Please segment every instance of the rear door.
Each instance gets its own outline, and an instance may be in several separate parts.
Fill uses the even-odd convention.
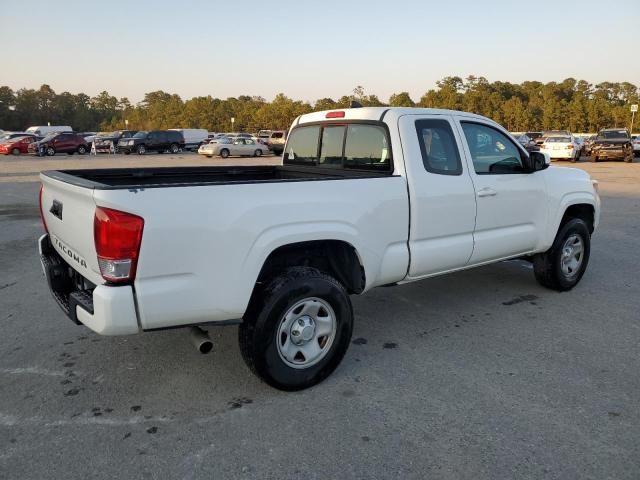
[[[409,241],[411,260],[408,277],[414,279],[464,267],[468,263],[473,251],[473,236],[476,212],[476,200],[472,180],[463,158],[460,135],[453,123],[452,117],[445,115],[406,115],[399,118],[399,127],[406,167],[411,206]]]
[[[538,172],[529,172],[527,155],[507,133],[489,122],[457,116],[456,119],[461,135],[465,138],[464,151],[476,192],[477,204],[476,224],[474,234],[474,249],[470,264],[481,263],[526,253],[535,250],[546,227],[547,217],[546,186],[543,175]]]

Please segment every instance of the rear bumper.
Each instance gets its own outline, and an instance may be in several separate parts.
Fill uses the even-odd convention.
[[[576,157],[574,149],[561,149],[557,150],[547,149],[541,149],[540,151],[544,153],[548,153],[551,159],[570,159]]]
[[[139,328],[135,305],[133,288],[129,286],[117,286],[101,285],[87,288],[89,282],[85,280],[62,259],[52,246],[48,234],[44,234],[39,240],[39,253],[44,274],[53,297],[66,315],[77,324],[83,324],[97,333],[104,335],[125,335],[139,333]],[[81,288],[78,283],[84,284]]]
[[[623,160],[627,156],[627,152],[621,148],[619,149],[592,149],[592,156],[596,156],[600,159],[606,159]]]

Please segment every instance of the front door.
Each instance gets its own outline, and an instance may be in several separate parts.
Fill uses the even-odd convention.
[[[507,133],[492,125],[481,120],[470,120],[464,117],[456,117],[459,127],[466,141],[464,149],[476,192],[477,204],[477,214],[474,235],[474,249],[470,264],[476,264],[526,253],[535,250],[546,227],[547,217],[546,186],[543,175],[538,172],[530,172],[528,164],[528,156]]]
[[[399,118],[399,126],[405,160],[410,198],[410,221],[409,244],[411,259],[408,278],[413,279],[462,268],[467,265],[473,250],[473,236],[476,212],[476,200],[472,181],[462,154],[462,140],[449,115],[406,115]]]

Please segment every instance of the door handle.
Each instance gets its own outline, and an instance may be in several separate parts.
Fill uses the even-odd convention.
[[[478,198],[479,197],[488,197],[497,195],[497,192],[491,188],[487,187],[484,188],[480,189],[477,193]]]

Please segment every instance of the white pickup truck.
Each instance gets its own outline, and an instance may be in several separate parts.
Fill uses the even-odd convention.
[[[249,367],[271,386],[286,390],[303,389],[329,377],[346,353],[354,325],[350,294],[362,294],[377,286],[407,283],[445,273],[518,257],[531,260],[537,281],[553,290],[569,290],[579,282],[588,264],[591,235],[599,222],[600,204],[596,182],[582,170],[549,166],[549,157],[539,153],[528,154],[501,126],[484,117],[454,110],[382,108],[358,108],[306,114],[293,121],[280,166],[230,167],[197,167],[56,171],[43,172],[40,205],[46,234],[39,239],[40,254],[49,289],[69,318],[103,335],[123,335],[186,326],[238,324],[241,352]]]

